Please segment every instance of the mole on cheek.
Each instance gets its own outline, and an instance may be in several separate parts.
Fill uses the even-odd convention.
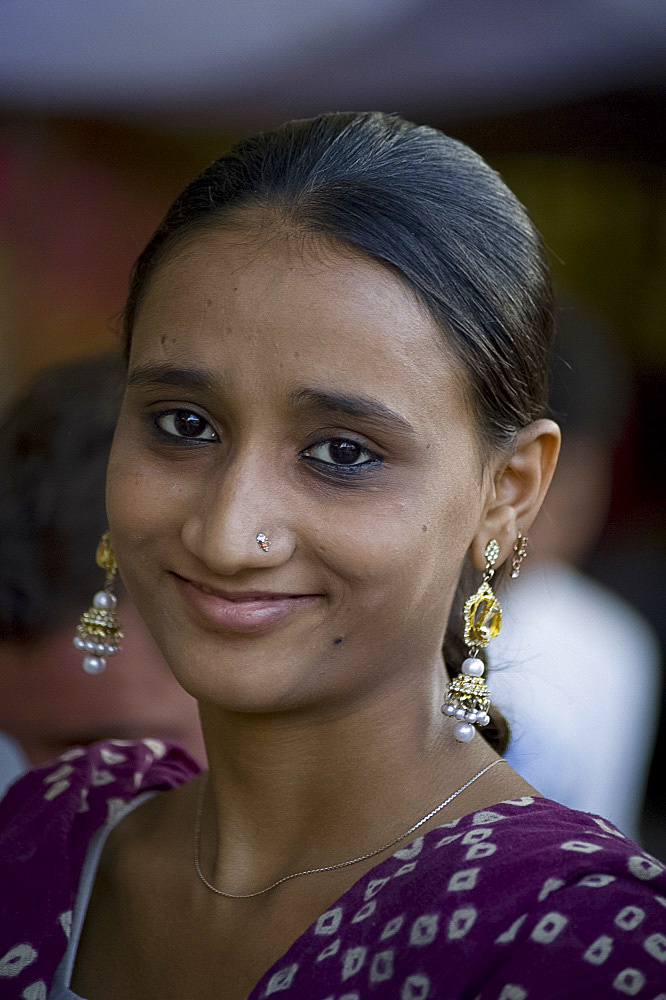
[[[428,528],[426,524],[422,525],[422,532],[424,532],[424,533],[428,531]]]
[[[342,637],[338,637],[334,639],[334,644],[337,645],[341,644],[343,640]]]

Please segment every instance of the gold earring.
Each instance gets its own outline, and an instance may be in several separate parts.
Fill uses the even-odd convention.
[[[116,655],[120,650],[120,640],[124,637],[116,615],[117,599],[112,590],[117,572],[117,566],[107,530],[102,537],[96,550],[96,564],[107,572],[104,588],[93,595],[91,607],[82,615],[73,640],[73,645],[84,654],[82,666],[85,672],[91,674],[101,674],[106,668],[106,656]]]
[[[513,580],[519,577],[521,565],[523,560],[527,555],[527,545],[529,540],[527,536],[523,536],[519,530],[514,547],[512,559],[512,567],[510,575]]]
[[[491,721],[488,712],[490,705],[489,691],[483,679],[485,664],[478,657],[479,649],[487,646],[490,640],[499,634],[502,618],[502,609],[491,587],[491,581],[495,573],[494,567],[499,557],[500,547],[496,540],[492,539],[487,544],[484,552],[486,561],[482,582],[477,591],[466,602],[464,608],[464,641],[468,648],[469,654],[462,664],[461,673],[452,678],[447,689],[446,701],[441,708],[442,713],[457,720],[454,737],[461,742],[470,742],[474,736],[474,725],[485,726]]]

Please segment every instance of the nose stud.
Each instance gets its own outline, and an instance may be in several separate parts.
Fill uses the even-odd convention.
[[[264,533],[261,532],[256,535],[256,541],[260,548],[265,552],[270,548],[270,541]]]

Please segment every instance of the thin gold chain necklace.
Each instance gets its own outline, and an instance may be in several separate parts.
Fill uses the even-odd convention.
[[[390,848],[414,832],[438,813],[460,794],[497,764],[504,762],[502,757],[486,766],[438,805],[403,833],[381,847],[355,858],[331,865],[296,872],[283,877],[264,888],[254,892],[242,894],[223,891],[207,880],[202,871],[200,861],[201,824],[204,799],[208,775],[206,774],[202,780],[198,798],[194,837],[194,865],[197,876],[210,891],[225,898],[240,899],[252,898],[268,892],[284,882],[299,877],[340,869],[371,858]]]

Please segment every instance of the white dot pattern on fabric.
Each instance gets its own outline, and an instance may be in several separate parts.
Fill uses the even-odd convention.
[[[380,941],[384,941],[395,935],[401,928],[404,922],[404,915],[400,915],[388,921],[383,930],[380,937]]]
[[[554,891],[560,888],[565,884],[564,880],[557,878],[550,878],[545,881],[537,898],[539,902],[543,901]]]
[[[499,813],[492,811],[483,810],[473,814],[472,821],[474,825],[482,826],[488,823],[495,823],[505,819],[505,816]]]
[[[358,923],[368,918],[375,912],[377,904],[375,900],[371,900],[355,913],[352,919],[352,923]]]
[[[528,995],[527,991],[519,985],[515,984],[505,984],[497,1000],[524,1000]]]
[[[629,871],[637,878],[645,881],[653,879],[664,870],[664,866],[654,859],[638,855],[630,858],[628,864]]]
[[[160,759],[166,754],[166,746],[164,742],[160,740],[152,738],[147,738],[142,740],[142,742],[151,752],[155,759]]]
[[[439,923],[439,913],[433,914],[425,914],[419,917],[414,921],[410,930],[409,945],[416,947],[423,947],[432,943],[437,935]]]
[[[105,764],[110,766],[122,763],[126,761],[127,757],[125,754],[114,751],[108,747],[102,747],[100,750],[100,755]]]
[[[373,897],[378,892],[389,882],[389,878],[373,879],[368,884],[364,897],[366,901]]]
[[[534,797],[530,796],[525,796],[515,799],[505,800],[503,804],[514,806],[522,807],[531,805],[535,802]]]
[[[492,828],[479,828],[468,831],[461,839],[461,843],[466,845],[471,844],[476,844],[487,839],[492,836],[493,832]]]
[[[666,936],[661,933],[657,932],[650,935],[644,942],[644,948],[653,958],[662,963],[666,963]]]
[[[555,939],[568,923],[569,918],[562,914],[557,912],[550,912],[543,917],[537,924],[532,931],[530,936],[531,940],[541,944],[549,944]]]
[[[448,835],[443,838],[437,843],[436,847],[440,848],[448,845],[452,843],[461,838],[462,834],[458,833],[459,834]]]
[[[457,940],[465,937],[475,923],[477,916],[477,911],[475,907],[469,906],[455,911],[450,919],[447,930],[447,936],[449,940]]]
[[[599,873],[595,874],[591,874],[581,879],[578,884],[581,886],[595,888],[607,886],[616,880],[616,876],[608,874]]]
[[[66,779],[57,781],[49,786],[43,796],[45,801],[52,801],[69,788],[71,783]]]
[[[316,924],[314,933],[318,935],[332,935],[336,933],[339,928],[342,919],[343,911],[341,907],[337,907],[321,915],[318,919]]]
[[[603,830],[606,832],[622,839],[627,839],[619,830],[612,826],[606,821],[599,817],[593,817],[594,822]]]
[[[394,951],[390,949],[377,953],[374,957],[371,964],[369,980],[371,984],[375,984],[389,980],[392,978],[394,970]]]
[[[284,991],[290,988],[293,982],[299,967],[297,963],[293,964],[280,970],[271,976],[264,995],[269,996],[275,993]]]
[[[645,983],[645,976],[641,971],[634,968],[626,968],[616,976],[613,982],[614,989],[621,993],[630,996],[635,996],[641,991]]]
[[[404,876],[414,871],[416,867],[418,862],[414,861],[415,862],[410,862],[403,865],[394,873],[393,877],[396,878]]]
[[[102,787],[115,781],[113,774],[107,769],[93,769],[91,773],[91,784],[95,787]]]
[[[343,956],[342,969],[342,981],[346,980],[360,971],[364,964],[367,953],[367,948],[362,946],[349,948]]]
[[[339,952],[341,943],[340,939],[338,938],[319,953],[317,957],[317,961],[322,961],[337,954]]]
[[[495,844],[491,843],[480,843],[471,846],[465,856],[465,860],[467,861],[486,858],[494,854],[497,848]]]
[[[495,940],[495,944],[508,944],[514,941],[522,925],[525,921],[527,917],[527,912],[518,917],[507,930],[501,933]]]
[[[73,747],[60,754],[58,759],[64,761],[71,761],[84,756],[86,752],[84,748],[80,747]]]
[[[60,781],[61,779],[69,777],[72,773],[74,769],[71,764],[66,763],[44,777],[43,782],[46,784],[51,784]]]
[[[452,892],[471,890],[475,887],[480,869],[478,866],[473,868],[459,871],[452,876],[449,881],[447,891]]]
[[[569,840],[560,845],[562,850],[572,851],[585,854],[590,854],[602,850],[601,845],[579,840]]]
[[[27,967],[33,963],[37,957],[37,951],[28,943],[19,943],[4,954],[0,960],[0,978],[15,978]]]
[[[264,976],[251,995],[272,1000],[305,996],[320,1000],[435,1000],[442,996],[475,996],[480,1000],[538,1000],[545,995],[562,996],[580,980],[585,996],[638,996],[640,1000],[654,1000],[666,973],[665,881],[661,864],[595,817],[563,810],[548,800],[526,799],[497,805],[446,824],[456,830],[433,829],[383,861],[356,883],[323,913]],[[81,795],[83,779],[89,787],[90,815],[76,818],[80,826],[96,831],[105,820],[115,821],[131,806],[139,787],[151,791],[166,776],[169,759],[153,766],[153,747],[135,744],[128,750],[115,745],[96,746],[79,763],[62,761],[43,769],[33,778],[37,801],[62,781],[72,786],[61,801],[73,812]],[[17,927],[2,949],[21,939],[0,961],[0,982],[9,978],[16,1000],[47,1000],[41,989],[48,980],[42,938],[32,937],[29,923]],[[48,929],[56,948],[63,947],[71,926],[70,896],[63,894],[49,913]],[[40,950],[33,965],[20,971],[35,951],[32,940]],[[42,812],[60,817],[61,802]],[[662,893],[655,906],[655,888]]]
[[[602,965],[610,955],[613,949],[613,938],[607,935],[600,935],[589,947],[584,953],[583,958],[592,965]]]
[[[24,989],[21,994],[22,1000],[46,1000],[47,992],[46,983],[42,980],[38,980]]]
[[[430,995],[430,980],[428,976],[423,974],[415,974],[408,976],[403,985],[401,993],[401,1000],[426,1000]]]
[[[423,846],[423,837],[420,837],[407,847],[396,852],[393,856],[401,860],[411,860],[416,857],[421,853]]]
[[[645,918],[645,911],[638,907],[631,905],[625,907],[615,916],[614,921],[615,925],[619,928],[628,931],[635,929]]]

